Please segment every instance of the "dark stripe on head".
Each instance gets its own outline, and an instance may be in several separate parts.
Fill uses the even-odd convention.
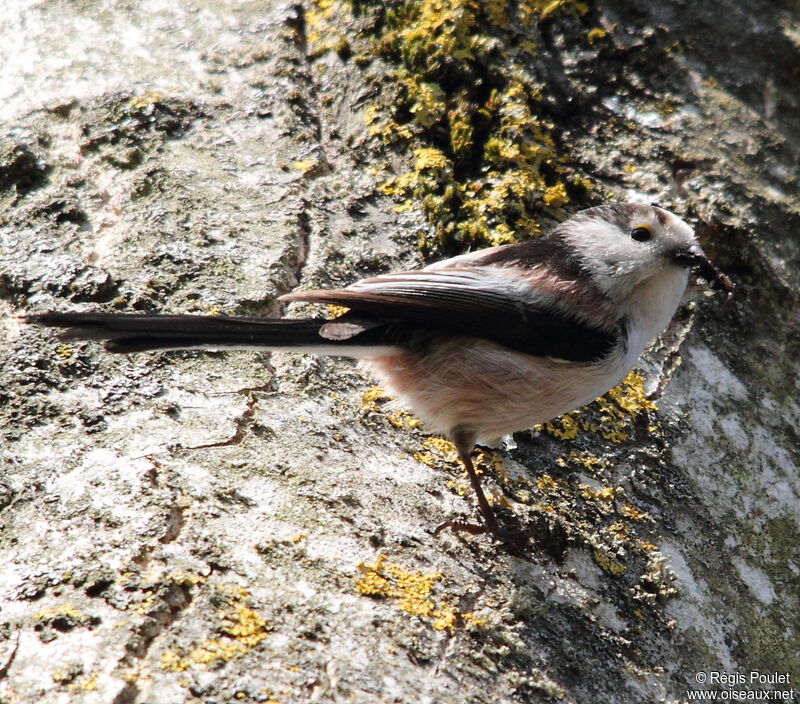
[[[658,207],[649,205],[634,203],[614,203],[590,208],[577,213],[556,228],[558,230],[568,227],[570,222],[583,222],[601,219],[611,223],[626,231],[634,220],[655,216],[661,225],[667,225],[669,218],[669,213]]]

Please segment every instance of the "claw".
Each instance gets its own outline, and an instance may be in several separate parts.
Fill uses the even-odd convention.
[[[470,523],[463,521],[453,520],[449,520],[439,524],[433,531],[433,536],[438,537],[439,533],[448,528],[457,532],[464,532],[473,535],[479,535],[487,533],[491,533],[495,539],[504,544],[514,547],[523,547],[527,545],[531,536],[529,531],[509,531],[504,529],[497,525],[492,528],[485,525]]]

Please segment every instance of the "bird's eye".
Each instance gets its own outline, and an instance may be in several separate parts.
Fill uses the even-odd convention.
[[[653,238],[653,234],[652,230],[649,226],[643,225],[639,225],[632,229],[629,234],[633,240],[640,242],[644,242],[648,241]]]

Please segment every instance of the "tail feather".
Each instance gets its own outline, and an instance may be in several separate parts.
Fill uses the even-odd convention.
[[[63,328],[58,337],[68,340],[105,340],[106,349],[113,352],[126,353],[153,350],[226,347],[239,348],[311,348],[322,346],[329,348],[336,343],[321,337],[319,331],[328,321],[307,319],[280,319],[190,315],[157,315],[139,314],[60,312],[53,311],[25,317],[26,322],[49,327]]]

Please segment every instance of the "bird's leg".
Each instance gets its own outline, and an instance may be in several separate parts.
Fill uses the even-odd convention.
[[[447,528],[461,532],[467,532],[474,535],[490,532],[501,542],[513,544],[519,544],[526,541],[526,536],[521,533],[511,533],[501,527],[492,508],[487,499],[482,488],[479,477],[474,467],[471,456],[475,441],[474,433],[463,431],[453,431],[452,438],[460,459],[464,465],[477,498],[479,510],[484,521],[483,525],[454,520],[445,521],[437,526],[433,533],[434,537]]]

